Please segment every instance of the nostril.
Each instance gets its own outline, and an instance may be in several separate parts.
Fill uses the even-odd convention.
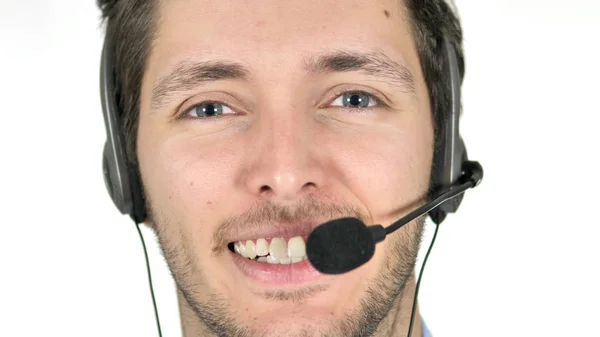
[[[316,188],[316,184],[312,182],[308,182],[304,184],[303,187],[304,188]]]
[[[263,185],[260,189],[261,194],[263,192],[267,192],[272,190],[271,187],[267,186],[268,185]]]

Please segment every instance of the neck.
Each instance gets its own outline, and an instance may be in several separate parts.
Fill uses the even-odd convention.
[[[392,309],[387,316],[381,323],[377,331],[372,337],[402,337],[407,336],[414,297],[415,287],[415,278],[414,275],[407,281],[403,294],[400,298],[399,305]],[[184,337],[214,336],[200,321],[183,296],[178,290],[178,301],[179,305],[182,330]],[[414,319],[413,331],[411,337],[422,337],[421,317],[417,306]]]

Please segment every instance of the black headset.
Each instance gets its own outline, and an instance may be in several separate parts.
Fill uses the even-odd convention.
[[[107,189],[115,205],[122,214],[128,214],[137,225],[145,220],[146,214],[143,189],[140,180],[138,168],[128,159],[121,122],[122,113],[119,108],[118,98],[123,94],[118,92],[115,81],[114,52],[114,42],[105,38],[101,57],[100,88],[102,106],[107,135],[103,153],[103,174]],[[451,103],[446,108],[450,112],[443,115],[445,119],[439,132],[440,141],[435,143],[431,175],[431,186],[430,197],[441,191],[452,194],[457,185],[464,184],[463,179],[472,180],[475,187],[483,178],[483,169],[478,162],[468,161],[466,149],[459,132],[459,123],[461,107],[461,78],[455,49],[446,38],[443,44],[447,84],[446,88],[451,90]],[[447,214],[456,212],[462,200],[462,193],[436,206],[428,213],[436,225],[434,234],[424,259],[416,286],[408,335],[410,337],[412,332],[418,292],[423,271],[438,232],[439,225],[445,218]],[[153,288],[149,262],[146,248],[140,228],[136,226],[143,246],[157,327],[159,336],[162,336],[157,306]]]
[[[143,190],[141,186],[138,169],[128,161],[121,121],[122,113],[119,108],[118,100],[119,94],[115,83],[114,50],[114,42],[105,38],[101,59],[100,90],[103,113],[107,134],[107,140],[104,147],[103,156],[103,171],[106,187],[115,205],[122,214],[128,214],[136,224],[144,221],[146,214]],[[459,179],[466,166],[474,163],[468,161],[466,149],[459,132],[459,123],[461,107],[461,78],[455,49],[449,41],[444,40],[443,49],[445,55],[448,86],[451,91],[451,104],[446,108],[451,111],[444,115],[445,120],[440,131],[441,142],[436,144],[434,151],[431,180],[435,192],[449,187]],[[447,214],[456,212],[462,200],[462,194],[452,199],[443,203],[428,213],[435,224],[440,224],[445,218]]]

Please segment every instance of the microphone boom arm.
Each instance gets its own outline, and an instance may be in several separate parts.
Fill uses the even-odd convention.
[[[477,162],[466,162],[465,168],[467,172],[463,172],[463,176],[464,182],[454,185],[444,192],[439,195],[434,199],[418,208],[389,226],[384,228],[380,225],[370,226],[369,229],[376,243],[383,241],[388,233],[390,234],[420,216],[429,212],[441,204],[465,192],[467,189],[472,188],[478,185],[482,179],[483,175],[483,171],[480,164]]]

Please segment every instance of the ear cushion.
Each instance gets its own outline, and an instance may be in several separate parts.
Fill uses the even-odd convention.
[[[463,140],[459,137],[459,141],[454,152],[448,150],[448,146],[444,146],[440,153],[434,156],[434,162],[432,166],[431,183],[430,197],[436,195],[442,191],[451,187],[454,183],[458,182],[462,172],[462,165],[469,161]],[[463,198],[464,194],[460,194],[452,199],[448,200],[429,212],[430,217],[436,224],[440,224],[446,217],[447,213],[453,213],[457,211]],[[452,170],[448,170],[447,167],[452,167]]]
[[[143,191],[141,181],[137,167],[132,167],[129,172],[130,182],[132,194],[132,204],[133,208],[130,215],[132,219],[136,224],[143,222],[146,218],[147,214],[146,210],[145,197]]]
[[[114,158],[117,157],[111,147],[109,141],[106,141],[103,153],[103,173],[106,188],[113,202],[122,214],[128,214],[134,220],[136,224],[144,221],[146,217],[146,213],[144,197],[138,173],[127,165],[123,163],[117,164]]]

